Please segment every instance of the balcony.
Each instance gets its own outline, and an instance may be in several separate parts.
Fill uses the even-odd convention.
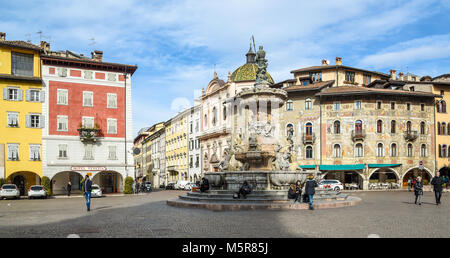
[[[80,137],[80,140],[83,142],[96,142],[100,136],[100,134],[101,130],[98,128],[90,128],[82,127],[78,129],[77,129],[79,133]]]
[[[419,136],[418,131],[410,131],[408,130],[404,132],[404,136],[406,141],[411,141],[409,142],[415,141],[418,137]]]
[[[352,130],[351,135],[351,137],[354,142],[358,140],[364,140],[364,139],[366,136],[365,130],[363,129],[361,130]]]
[[[303,139],[303,144],[314,144],[316,138],[315,133],[310,134],[304,133],[303,132],[302,141]]]

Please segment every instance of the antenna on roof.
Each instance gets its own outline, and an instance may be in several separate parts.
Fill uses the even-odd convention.
[[[24,35],[26,36],[27,39],[27,42],[31,42],[31,35],[32,34],[28,33]]]
[[[43,41],[42,40],[42,33],[43,33],[40,29],[39,31],[35,33],[39,34],[40,40],[39,42]]]

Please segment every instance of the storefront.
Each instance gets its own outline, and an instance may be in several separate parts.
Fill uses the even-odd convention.
[[[352,188],[363,189],[363,184],[364,180],[363,179],[362,174],[365,168],[365,164],[355,164],[353,165],[319,165],[319,169],[323,174],[323,179],[334,179],[338,180],[343,183],[345,188]]]

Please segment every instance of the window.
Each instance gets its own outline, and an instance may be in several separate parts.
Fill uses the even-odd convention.
[[[380,142],[377,146],[377,157],[383,157],[384,155],[384,150],[382,142],[381,144]]]
[[[345,81],[353,83],[355,82],[355,74],[356,73],[352,72],[347,71],[346,73],[345,71]]]
[[[407,132],[410,133],[412,129],[412,124],[409,120],[406,125]]]
[[[334,124],[334,134],[340,134],[340,121],[335,121]]]
[[[111,160],[117,160],[117,147],[115,146],[108,146],[108,159]]]
[[[11,72],[13,75],[26,76],[33,76],[33,60],[34,58],[32,54],[26,54],[14,52],[11,52]]]
[[[371,76],[366,74],[363,74],[363,85],[367,85],[371,83]]]
[[[226,107],[223,107],[223,120],[226,120],[227,116],[227,112]]]
[[[335,144],[333,150],[333,156],[336,158],[340,158],[341,156],[341,148],[339,144]]]
[[[85,147],[84,161],[85,160],[92,160],[94,159],[93,152],[93,145],[91,144],[87,144],[83,146]]]
[[[312,108],[312,102],[310,98],[307,98],[305,102],[305,110],[311,110]]]
[[[334,110],[340,110],[340,102],[334,102]]]
[[[107,96],[107,108],[117,108],[117,94],[113,93],[108,93]]]
[[[306,159],[312,159],[313,157],[313,150],[312,146],[307,146],[306,149]]]
[[[421,122],[420,127],[420,134],[424,135],[425,133],[425,122]]]
[[[425,104],[421,103],[420,105],[421,107],[421,111],[425,111]]]
[[[314,82],[318,82],[322,81],[322,74],[321,72],[318,72],[314,73],[310,73],[311,81]]]
[[[193,124],[194,123],[190,122],[190,132],[192,135],[193,131]]]
[[[447,145],[444,144],[442,147],[442,157],[445,157],[443,158],[447,157]]]
[[[199,130],[199,121],[197,118],[195,126],[195,131],[198,132]]]
[[[363,147],[361,143],[357,143],[359,144],[356,144],[355,149],[355,157],[363,157]]]
[[[189,167],[192,168],[193,168],[194,164],[193,163],[193,155],[190,155],[189,160]]]
[[[383,125],[382,120],[378,120],[377,123],[377,133],[382,133],[382,131]]]
[[[312,123],[309,123],[309,121],[306,125],[306,135],[312,135]]]
[[[396,122],[397,121],[393,120],[391,122],[391,132],[392,134],[396,133]]]
[[[83,91],[83,106],[88,107],[93,107],[93,92]]]
[[[396,157],[397,155],[397,146],[394,142],[391,146],[391,157]]]
[[[7,112],[7,127],[19,128],[19,113],[15,112]]]
[[[381,101],[377,101],[377,105],[376,103],[377,107],[377,109],[381,109],[382,107],[382,102]]]
[[[66,89],[57,89],[57,105],[68,105],[68,90]]]
[[[8,144],[8,160],[11,161],[18,161],[19,159],[19,144]]]
[[[447,128],[447,134],[450,135],[450,123],[448,123]]]
[[[39,161],[41,160],[40,155],[40,145],[31,145],[30,143],[30,160],[33,161]]]
[[[412,157],[413,155],[413,148],[412,144],[408,144],[407,147],[407,157]]]
[[[356,101],[355,104],[355,109],[360,110],[361,108],[361,101]]]
[[[58,146],[58,155],[59,153],[58,157],[59,159],[63,159],[67,158],[67,144],[61,144],[59,145]]]
[[[412,91],[415,91],[415,87],[413,86],[409,88],[411,92]]]
[[[446,113],[446,103],[443,99],[441,102],[441,111],[442,113]]]
[[[406,103],[407,111],[410,111],[411,109],[411,103]]]
[[[92,117],[83,117],[82,120],[82,126],[85,128],[94,128],[94,118]]]
[[[288,100],[286,103],[286,111],[292,111],[293,109],[293,101],[292,100]]]
[[[439,157],[442,157],[442,146],[440,145],[438,145],[438,151]]]
[[[422,144],[421,147],[421,157],[426,157],[427,155],[427,148],[425,144]]]
[[[294,131],[294,126],[292,124],[288,124],[286,127],[286,136],[288,136],[289,132],[290,132],[293,137]]]
[[[362,133],[362,122],[361,120],[357,120],[355,123],[355,132],[360,133]]]
[[[217,111],[215,107],[213,108],[213,112],[212,125],[215,126],[217,121]]]
[[[26,93],[26,100],[32,102],[41,102],[41,94],[43,94],[43,92],[39,90],[27,90]]]
[[[207,118],[207,114],[205,114],[204,117],[204,124],[205,122],[204,126],[207,127],[207,120],[208,122]]]
[[[437,127],[438,135],[441,135],[441,125],[439,121],[437,124]]]
[[[3,89],[3,98],[4,100],[15,101],[22,101],[23,99],[23,92],[21,89],[8,87]]]
[[[438,103],[440,102],[436,103],[436,109],[439,114],[441,112],[440,109],[441,111],[440,107],[440,103]]]
[[[395,102],[391,102],[391,110],[395,110]]]
[[[445,135],[446,133],[446,124],[444,121],[441,125],[442,127],[441,131],[442,135]]]
[[[196,160],[195,167],[198,168],[200,163],[199,158],[199,154],[196,155]]]
[[[68,116],[64,116],[60,115],[61,116],[57,116],[57,131],[68,131]]]
[[[26,115],[26,127],[29,128],[43,128],[43,116],[36,114],[29,114],[31,115]]]

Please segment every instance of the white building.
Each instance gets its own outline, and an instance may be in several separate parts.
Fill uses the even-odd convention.
[[[194,182],[200,181],[202,176],[201,177],[202,172],[201,165],[202,167],[201,156],[201,143],[199,138],[201,131],[200,132],[201,120],[201,105],[196,105],[190,109],[190,113],[188,117],[188,137],[189,141],[188,148],[189,164],[188,171],[189,177],[189,181]]]

